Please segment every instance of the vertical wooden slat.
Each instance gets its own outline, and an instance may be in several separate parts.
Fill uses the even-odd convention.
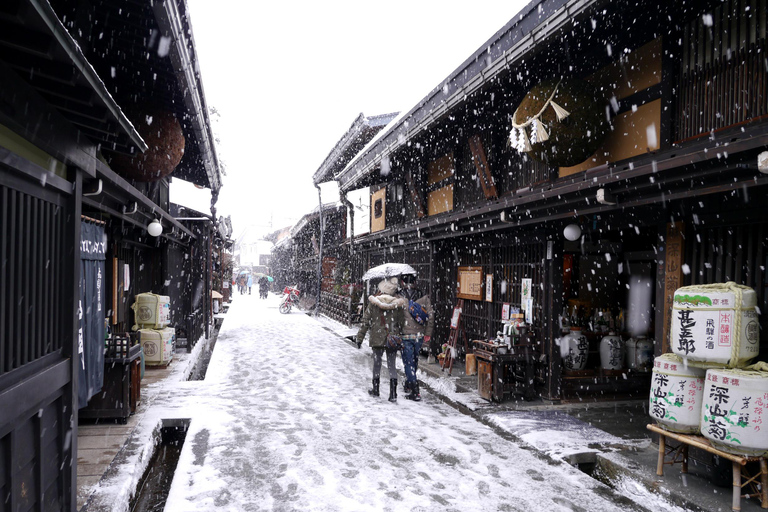
[[[20,324],[18,301],[18,295],[20,291],[20,274],[18,254],[20,244],[17,238],[19,230],[20,221],[19,208],[19,199],[20,193],[12,190],[11,207],[12,215],[10,220],[11,228],[9,246],[10,259],[9,266],[10,289],[8,305],[9,309],[9,317],[10,335],[8,340],[9,350],[9,371],[17,367],[19,354],[18,345],[20,338],[19,330]]]
[[[39,321],[38,314],[42,297],[39,286],[39,282],[41,279],[41,270],[39,252],[39,240],[41,234],[39,228],[39,209],[41,201],[39,198],[31,198],[30,206],[31,210],[30,230],[27,236],[30,240],[30,249],[29,258],[30,264],[29,281],[29,285],[27,293],[31,295],[29,303],[28,315],[30,326],[30,331],[27,342],[29,347],[28,361],[37,359],[40,355],[39,350]]]
[[[0,186],[0,230],[0,335],[0,339],[10,341],[10,336],[7,330],[7,313],[6,309],[10,301],[8,295],[9,287],[7,275],[8,275],[8,240],[6,234],[9,234],[9,214],[8,210],[9,202],[9,192],[6,187]],[[7,366],[6,347],[7,343],[0,343],[0,375],[8,371]]]
[[[41,291],[41,336],[42,340],[41,349],[41,354],[48,354],[50,350],[50,337],[53,330],[49,328],[50,324],[50,298],[51,294],[50,279],[51,275],[50,262],[50,247],[51,243],[50,238],[51,234],[50,229],[50,215],[51,207],[50,203],[44,202],[41,207],[41,234],[42,238],[41,249],[41,262],[42,268]]]
[[[55,248],[53,261],[54,271],[54,276],[60,276],[63,268],[62,260],[65,256],[63,248],[63,232],[65,224],[63,220],[64,212],[61,207],[54,207],[54,244]],[[60,279],[53,279],[53,296],[55,299],[55,306],[52,310],[52,315],[54,319],[53,325],[57,326],[61,325],[62,317],[62,309],[64,302],[61,286]],[[60,336],[54,336],[55,343],[52,349],[57,350],[63,347]]]

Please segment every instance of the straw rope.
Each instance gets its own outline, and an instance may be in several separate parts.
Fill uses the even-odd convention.
[[[551,94],[538,113],[528,119],[524,122],[519,124],[515,122],[520,107],[516,109],[512,117],[512,129],[510,133],[509,141],[512,142],[514,133],[514,144],[512,144],[518,151],[527,152],[532,150],[531,144],[545,141],[549,139],[546,127],[540,118],[546,109],[551,106],[555,113],[558,121],[561,121],[569,116],[569,112],[553,101],[562,81],[562,77],[557,83]],[[532,124],[531,138],[525,130]],[[520,134],[522,137],[522,144],[519,141]]]

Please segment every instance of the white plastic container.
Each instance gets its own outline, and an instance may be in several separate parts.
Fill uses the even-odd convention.
[[[136,295],[134,304],[130,307],[134,310],[135,320],[134,330],[139,328],[154,329],[158,329],[166,327],[170,322],[170,298],[167,296],[163,296],[151,293],[141,293]]]
[[[626,342],[626,356],[627,368],[640,372],[647,372],[652,370],[654,351],[654,345],[653,341],[646,338],[646,336],[639,336],[636,338],[631,336]]]
[[[703,398],[704,382],[706,370],[685,364],[679,356],[667,353],[660,356],[654,361],[649,404],[649,415],[663,428],[669,431],[688,434],[699,432],[699,428]]]
[[[148,366],[160,366],[169,364],[173,357],[173,345],[175,334],[175,329],[171,328],[166,328],[162,329],[143,329],[139,330],[142,348],[145,355],[145,364]]]
[[[731,368],[742,367],[759,354],[759,325],[755,308],[757,301],[756,293],[750,288],[730,282],[722,284],[691,286],[680,288],[675,291],[671,321],[670,338],[670,345],[674,353],[691,360],[716,363],[726,365]]]
[[[624,345],[622,342],[621,338],[611,331],[601,339],[599,352],[600,350],[601,367],[606,370],[619,370],[623,368],[624,356]]]
[[[702,435],[711,441],[711,445],[730,453],[751,456],[768,456],[768,372],[719,369],[707,369],[700,425]]]
[[[569,334],[563,337],[558,340],[565,370],[568,371],[575,371],[582,370],[586,367],[589,344],[580,327],[571,327]]]

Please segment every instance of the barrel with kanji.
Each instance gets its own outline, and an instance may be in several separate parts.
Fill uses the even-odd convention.
[[[700,418],[705,374],[706,370],[687,364],[678,356],[667,353],[656,358],[654,362],[649,403],[649,415],[663,428],[669,431],[688,434],[699,432]]]
[[[688,286],[677,289],[674,294],[669,343],[674,353],[688,360],[719,364],[732,368],[742,368],[759,354],[759,324],[756,311],[757,297],[755,291],[748,287],[729,282],[717,284]]]
[[[768,456],[768,372],[722,369],[708,369],[706,375],[700,425],[702,435],[708,439],[714,447],[730,453],[749,456]]]

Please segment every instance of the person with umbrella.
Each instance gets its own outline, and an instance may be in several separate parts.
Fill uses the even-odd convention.
[[[251,294],[251,290],[253,283],[253,278],[251,274],[248,274],[247,279],[247,284],[248,292],[249,296]]]
[[[417,288],[417,280],[415,274],[404,274],[401,279],[402,285],[400,295],[406,303],[406,309],[403,333],[403,345],[402,356],[406,378],[404,385],[407,399],[417,401],[421,399],[417,375],[419,356],[423,342],[429,343],[434,329],[434,315],[429,297],[422,294],[421,290]]]
[[[260,299],[266,299],[268,296],[269,278],[265,275],[261,275],[258,279]]]
[[[369,334],[369,343],[374,355],[373,365],[372,388],[367,391],[372,396],[379,397],[380,378],[383,354],[386,352],[390,381],[389,402],[397,402],[397,374],[396,365],[397,349],[387,348],[387,337],[391,334],[400,336],[403,330],[405,301],[395,296],[398,290],[398,277],[386,277],[377,284],[377,293],[369,297],[369,303],[364,313],[356,339],[359,350],[367,332]]]

